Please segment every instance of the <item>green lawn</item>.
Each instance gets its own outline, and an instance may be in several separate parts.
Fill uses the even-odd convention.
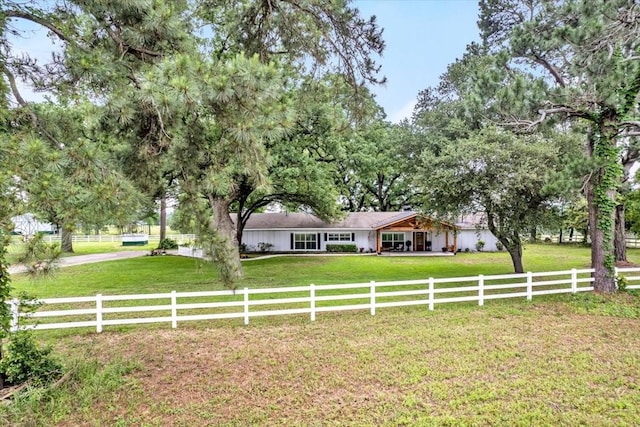
[[[69,257],[73,256],[124,251],[146,250],[150,251],[157,247],[157,243],[154,243],[142,246],[123,246],[118,242],[103,242],[99,243],[95,242],[78,242],[73,243],[74,253],[64,253],[62,257]],[[10,264],[15,263],[18,257],[24,250],[24,243],[18,238],[14,237],[8,249],[8,254],[7,259]]]
[[[505,252],[497,253],[463,253],[450,257],[391,257],[377,256],[313,257],[280,257],[244,262],[245,278],[239,282],[238,287],[260,288],[303,285],[398,280],[423,279],[430,277],[454,277],[511,273],[512,269],[509,255]],[[98,293],[109,294],[146,293],[178,291],[219,290],[223,288],[214,267],[193,259],[174,256],[146,257],[63,268],[51,279],[33,281],[19,274],[12,279],[16,291],[26,291],[37,297],[86,296]],[[539,245],[529,245],[525,248],[524,261],[525,269],[532,271],[547,271],[589,267],[590,260],[589,249],[576,246]],[[629,250],[629,260],[640,262],[640,249]]]

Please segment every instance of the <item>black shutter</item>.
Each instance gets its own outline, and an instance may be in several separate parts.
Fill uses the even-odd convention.
[[[292,232],[290,235],[290,249],[293,250],[294,248],[294,235]]]
[[[318,249],[319,250],[321,246],[321,233],[317,233],[317,240],[316,249]]]
[[[351,240],[354,241],[355,241],[355,233],[351,233]]]
[[[327,233],[324,233],[324,240],[326,243],[327,239]]]

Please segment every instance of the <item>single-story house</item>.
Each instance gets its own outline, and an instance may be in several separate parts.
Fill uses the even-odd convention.
[[[326,251],[327,244],[354,244],[362,252],[405,251],[417,252],[438,251],[476,250],[476,243],[481,240],[484,242],[484,250],[496,250],[497,239],[487,230],[461,218],[460,222],[455,224],[437,220],[412,211],[404,212],[352,212],[340,221],[328,223],[308,213],[254,213],[249,219],[242,233],[242,243],[249,250],[256,250],[267,245],[271,251],[282,252],[303,252]]]

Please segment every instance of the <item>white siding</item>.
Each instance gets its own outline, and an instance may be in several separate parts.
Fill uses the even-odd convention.
[[[272,252],[287,252],[292,251],[291,246],[291,233],[311,233],[320,235],[319,247],[317,251],[325,252],[327,244],[355,244],[358,249],[362,248],[364,252],[374,251],[376,246],[376,236],[375,231],[363,230],[358,230],[354,231],[342,229],[301,229],[297,230],[245,230],[243,233],[243,242],[246,246],[248,251],[258,251],[260,242],[267,242],[274,245],[271,249]],[[325,241],[325,233],[349,233],[355,240],[340,242]]]
[[[272,252],[291,252],[291,233],[307,233],[320,234],[319,247],[316,251],[325,252],[327,243],[354,243],[358,249],[363,248],[364,252],[376,251],[376,230],[361,230],[351,231],[343,229],[301,229],[297,230],[245,230],[243,234],[243,242],[249,251],[259,251],[259,243],[264,242],[273,244]],[[463,229],[458,232],[457,239],[457,248],[463,251],[467,248],[471,251],[476,251],[476,244],[479,239],[485,241],[484,251],[497,251],[496,244],[497,240],[488,229]],[[432,242],[432,251],[441,251],[445,244],[445,232],[432,231],[428,235]],[[328,242],[324,240],[325,233],[348,233],[354,233],[355,240],[348,242]],[[404,236],[404,241],[413,240],[413,232],[402,232]],[[449,231],[449,245],[453,245],[453,232]]]
[[[496,251],[497,249],[496,245],[497,239],[488,229],[463,229],[458,233],[457,240],[457,247],[463,251],[467,248],[471,251],[476,251],[476,243],[480,240],[484,241],[485,245],[482,251]]]
[[[275,252],[290,251],[290,231],[281,231],[275,230],[271,231],[263,230],[244,230],[243,235],[243,242],[249,251],[258,251],[260,242],[270,243],[274,245],[270,250]]]

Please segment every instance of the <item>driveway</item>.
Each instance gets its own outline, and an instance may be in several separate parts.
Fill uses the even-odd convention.
[[[149,255],[150,251],[147,250],[143,251],[125,251],[105,253],[84,255],[72,256],[62,258],[59,263],[60,267],[65,267],[83,264],[93,263],[138,257]],[[18,265],[9,266],[9,273],[12,274],[22,273],[26,271],[25,267]]]

